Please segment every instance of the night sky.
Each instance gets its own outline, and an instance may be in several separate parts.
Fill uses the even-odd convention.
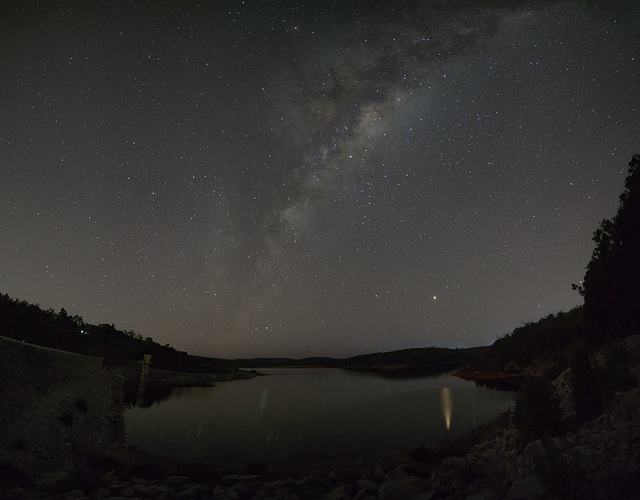
[[[519,325],[582,303],[570,285],[581,281],[594,245],[590,237],[601,219],[615,215],[631,155],[640,151],[640,7],[637,2],[474,2],[470,1],[348,2],[294,2],[86,1],[2,2],[0,22],[0,292],[97,323],[108,323],[194,354],[222,357],[349,355],[424,346],[465,347],[490,343]]]

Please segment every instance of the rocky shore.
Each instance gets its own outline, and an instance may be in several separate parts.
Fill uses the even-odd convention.
[[[25,400],[17,410],[2,405],[0,417],[4,425],[0,437],[0,489],[3,498],[84,498],[107,499],[137,498],[244,499],[443,499],[640,498],[640,387],[616,395],[602,415],[552,439],[534,441],[523,447],[518,445],[518,435],[509,413],[467,435],[445,442],[421,446],[404,454],[364,459],[354,462],[303,468],[274,469],[262,464],[250,464],[241,470],[190,463],[151,456],[127,446],[124,440],[123,372],[117,368],[105,368],[79,358],[56,358],[57,370],[61,378],[45,381],[26,366],[14,367],[14,372],[0,374],[11,383],[2,388],[3,401]],[[43,353],[30,353],[3,358],[2,370],[6,370],[17,360],[33,360]],[[570,397],[563,382],[567,373],[559,376],[555,386],[570,408]]]

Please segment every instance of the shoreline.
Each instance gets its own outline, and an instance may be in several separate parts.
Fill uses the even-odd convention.
[[[454,454],[463,455],[479,442],[483,433],[476,429],[466,434],[426,446],[387,455],[309,465],[271,467],[256,463],[234,466],[190,462],[151,454],[127,444],[124,417],[126,384],[139,374],[140,367],[100,366],[67,371],[62,380],[52,381],[50,391],[36,395],[20,415],[12,420],[9,433],[4,432],[4,445],[0,451],[0,486],[9,498],[70,498],[71,492],[76,491],[78,496],[100,498],[119,496],[145,497],[144,490],[151,487],[170,498],[194,488],[202,493],[194,497],[208,498],[221,490],[236,492],[250,490],[261,493],[257,498],[296,498],[299,492],[306,492],[312,497],[323,498],[338,487],[353,492],[343,498],[353,498],[359,489],[368,489],[372,492],[388,481],[397,482],[399,478],[412,477],[423,487],[444,458]],[[256,372],[244,371],[231,374],[190,374],[151,369],[149,382],[164,387],[210,386],[220,381],[259,376]],[[63,422],[63,415],[72,415],[71,422]],[[77,405],[78,401],[85,401],[86,407]]]
[[[524,374],[522,371],[512,372],[497,370],[479,370],[473,367],[467,366],[451,372],[451,375],[465,380],[474,382],[481,385],[498,390],[511,391],[517,391],[519,388],[524,378]]]
[[[601,497],[632,498],[639,487],[640,435],[637,419],[640,409],[640,386],[614,395],[609,407],[596,419],[581,423],[550,439],[518,445],[518,433],[512,422],[512,412],[506,411],[491,422],[462,435],[392,454],[307,466],[271,467],[256,463],[238,467],[195,463],[153,455],[126,444],[124,382],[128,376],[118,367],[97,366],[95,360],[69,355],[55,354],[19,345],[14,353],[0,350],[0,369],[8,382],[2,393],[7,401],[22,401],[19,410],[3,408],[3,417],[10,423],[0,430],[0,490],[6,499],[85,498],[230,498],[264,500],[272,498],[383,499],[508,498],[565,497],[568,490],[575,498],[597,493]],[[156,374],[164,383],[185,384],[186,380],[180,371]],[[42,377],[35,362],[49,361],[51,377]],[[500,375],[472,371],[473,378],[501,379]]]

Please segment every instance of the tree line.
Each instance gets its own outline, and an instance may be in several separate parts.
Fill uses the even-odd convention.
[[[634,154],[629,164],[629,170],[624,185],[625,189],[619,198],[619,207],[614,218],[602,220],[592,236],[595,246],[582,283],[570,285],[585,299],[583,304],[569,311],[550,315],[535,322],[527,323],[495,341],[485,355],[486,362],[496,368],[509,367],[515,369],[529,365],[535,359],[552,356],[565,366],[570,360],[570,351],[576,343],[581,343],[591,350],[603,347],[616,339],[640,333],[640,154]]]
[[[109,324],[86,324],[81,316],[69,315],[64,308],[57,312],[52,309],[42,309],[39,305],[13,298],[6,294],[0,294],[0,335],[34,344],[84,354],[104,357],[106,363],[119,363],[123,361],[140,361],[144,354],[152,354],[153,368],[178,371],[206,373],[235,371],[236,367],[234,362],[230,360],[192,356],[169,345],[161,345],[149,337],[145,337],[130,330],[120,330]]]

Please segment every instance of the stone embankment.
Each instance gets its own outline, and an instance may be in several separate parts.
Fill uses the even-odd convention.
[[[102,359],[31,345],[0,337],[0,377],[3,382],[0,391],[0,463],[1,479],[23,477],[26,481],[51,472],[82,467],[86,464],[86,454],[81,450],[113,449],[124,446],[124,427],[122,393],[122,383],[102,367]]]
[[[84,378],[87,374],[101,369],[103,358],[91,356],[85,356],[58,350],[37,346],[0,336],[0,379],[2,383],[0,390],[0,397],[3,404],[0,407],[0,431],[5,429],[7,425],[25,410],[32,403],[37,399],[61,386]]]

